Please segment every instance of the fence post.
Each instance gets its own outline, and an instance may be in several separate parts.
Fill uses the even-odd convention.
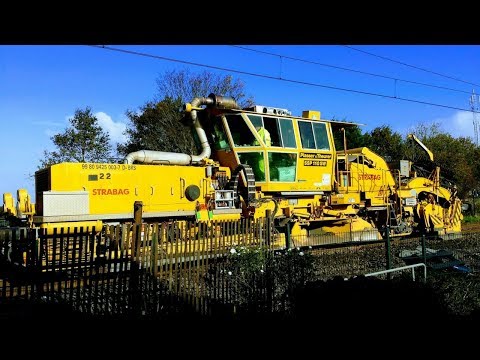
[[[134,204],[134,221],[136,225],[138,225],[142,223],[143,204],[143,202],[141,201],[135,201]]]
[[[134,201],[134,214],[133,239],[132,250],[133,258],[131,262],[130,283],[130,293],[131,309],[133,317],[138,317],[141,313],[140,304],[141,306],[141,300],[139,284],[140,271],[139,270],[139,252],[141,236],[142,225],[143,201]]]
[[[422,234],[422,256],[423,262],[426,266],[426,249],[425,234]]]
[[[390,232],[390,228],[387,224],[385,231],[386,237],[386,270],[390,270],[391,268],[391,250],[390,237],[389,230]],[[387,273],[387,280],[390,280],[391,278],[391,274],[389,273]]]
[[[268,209],[265,214],[266,218],[266,228],[267,226],[266,233],[266,243],[268,247],[271,245],[272,226],[271,212],[272,211]]]
[[[47,229],[40,229],[40,233],[36,242],[37,252],[35,258],[35,263],[34,268],[36,280],[35,283],[36,296],[40,299],[44,296],[44,285],[42,267],[43,269],[43,257],[46,253],[46,249],[45,245],[47,241]],[[46,258],[46,263],[48,260]]]
[[[285,238],[286,242],[286,249],[288,250],[291,246],[291,240],[290,225],[290,221],[288,221],[285,226],[286,226]]]
[[[142,201],[135,201],[134,204],[134,226],[133,231],[134,229],[133,236],[133,245],[134,247],[132,252],[134,256],[134,260],[137,262],[138,260],[140,244],[141,239],[142,225],[143,203]]]
[[[38,233],[39,229],[29,229],[28,235],[29,243],[27,261],[27,269],[33,272],[34,276],[34,281],[31,282],[31,290],[30,297],[36,296],[39,275],[38,271],[39,255],[38,256],[39,250],[39,235]]]

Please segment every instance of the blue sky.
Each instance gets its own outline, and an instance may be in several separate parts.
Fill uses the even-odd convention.
[[[34,197],[34,182],[32,177],[45,149],[52,150],[51,136],[64,130],[68,125],[68,119],[76,109],[90,106],[114,141],[121,141],[127,119],[125,113],[127,109],[135,110],[156,95],[156,77],[166,70],[186,68],[202,72],[204,68],[84,46],[23,46],[0,46],[0,113],[3,156],[0,174],[0,192],[15,192],[19,188],[26,188]],[[294,115],[300,115],[303,110],[320,110],[324,119],[335,118],[366,124],[361,129],[367,131],[384,124],[403,134],[408,133],[416,124],[438,122],[442,124],[443,130],[455,136],[473,136],[472,114],[451,109],[286,82],[233,73],[233,76],[244,81],[247,93],[254,96],[257,104],[290,109]],[[160,56],[264,75],[394,96],[396,91],[394,81],[286,59],[223,45],[166,46],[132,46],[116,45],[113,47],[148,53]],[[241,45],[254,49],[352,69],[467,91],[480,91],[475,85],[464,83],[370,56],[340,45]],[[354,47],[376,54],[480,85],[480,46],[372,45]],[[469,109],[469,94],[397,82],[396,96]]]

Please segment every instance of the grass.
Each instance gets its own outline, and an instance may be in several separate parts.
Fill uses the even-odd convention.
[[[480,222],[480,216],[476,215],[477,216],[467,215],[469,216],[464,216],[463,222],[466,223],[476,223]]]

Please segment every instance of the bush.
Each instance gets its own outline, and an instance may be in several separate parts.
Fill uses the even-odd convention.
[[[231,292],[233,303],[237,306],[237,310],[245,310],[249,312],[268,311],[289,311],[292,295],[297,287],[302,286],[307,282],[314,279],[314,263],[315,257],[311,254],[296,248],[280,251],[273,251],[261,246],[254,246],[250,247],[240,246],[231,248],[228,257],[226,266],[224,270],[228,286]]]

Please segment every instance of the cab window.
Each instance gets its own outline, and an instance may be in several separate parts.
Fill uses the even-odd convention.
[[[316,149],[321,150],[330,150],[330,146],[329,144],[327,132],[326,125],[325,123],[312,123],[316,142]]]
[[[264,152],[245,152],[247,153],[240,152],[238,154],[239,160],[241,164],[246,164],[251,166],[255,177],[255,181],[265,181],[266,177],[265,176],[265,169]]]
[[[296,154],[290,153],[284,153],[268,152],[269,172],[269,181],[288,182],[294,182],[296,178],[296,164],[297,158]]]
[[[213,125],[213,131],[212,135],[214,142],[214,146],[216,150],[230,150],[230,146],[228,142],[226,134],[220,117],[217,117]]]
[[[264,117],[263,119],[265,128],[268,132],[270,136],[271,146],[280,147],[282,146],[278,124],[278,120],[277,118],[269,117]]]
[[[296,148],[296,143],[293,126],[292,120],[288,119],[279,119],[279,121],[283,143],[283,147],[292,148]]]
[[[299,121],[298,123],[300,134],[303,149],[316,149],[316,147],[311,122],[303,121]]]
[[[330,150],[330,145],[329,143],[326,125],[325,123],[317,122],[298,121],[300,133],[303,149]]]
[[[226,115],[226,119],[230,130],[233,141],[235,146],[256,146],[255,142],[255,138],[253,134],[248,127],[243,118],[239,115]]]
[[[254,115],[248,115],[249,118],[260,137],[263,139],[267,146],[281,147],[292,148],[296,148],[296,143],[292,120],[280,118]]]

